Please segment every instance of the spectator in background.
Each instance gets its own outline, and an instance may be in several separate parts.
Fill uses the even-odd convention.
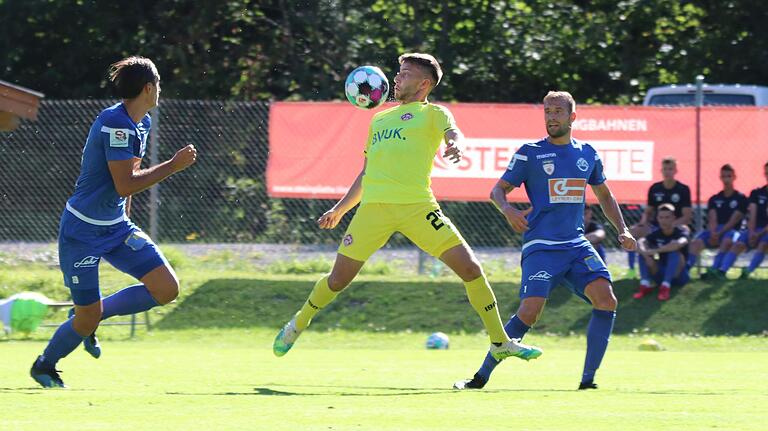
[[[630,231],[635,238],[642,238],[659,228],[656,222],[656,212],[658,207],[663,204],[671,204],[675,209],[673,225],[680,227],[686,234],[690,233],[689,225],[692,219],[691,195],[689,187],[675,179],[677,172],[676,159],[666,156],[662,161],[662,173],[663,181],[655,183],[650,187],[648,194],[647,205],[638,223],[630,227]],[[636,252],[628,251],[629,277],[635,278],[635,266]]]
[[[729,252],[725,255],[719,268],[719,275],[724,276],[737,259],[738,255],[750,249],[756,249],[748,267],[742,269],[740,278],[745,279],[762,263],[768,250],[768,184],[751,190],[748,202],[748,207],[747,211],[748,217],[747,229],[740,231],[734,239],[734,243]],[[768,162],[764,166],[764,173],[767,184],[768,182]]]
[[[726,164],[721,167],[720,174],[720,179],[723,184],[723,190],[708,199],[707,212],[707,230],[700,232],[689,246],[689,252],[687,266],[691,268],[704,248],[719,248],[710,268],[701,278],[706,278],[724,276],[724,272],[719,271],[724,257],[733,245],[733,240],[747,210],[747,197],[734,189],[734,183],[736,176],[733,168],[730,164]]]
[[[586,238],[590,242],[604,263],[606,260],[605,248],[602,244],[606,237],[606,233],[602,224],[599,223],[593,219],[593,212],[590,205],[585,205],[584,212],[584,230]]]
[[[689,278],[686,266],[686,260],[688,240],[688,232],[681,227],[675,224],[676,219],[674,206],[666,203],[659,206],[656,211],[659,229],[638,241],[638,249],[641,256],[639,263],[641,278],[639,290],[632,296],[636,299],[640,299],[652,292],[651,281],[655,281],[659,285],[658,300],[663,301],[669,300],[672,286],[682,286],[688,282]]]

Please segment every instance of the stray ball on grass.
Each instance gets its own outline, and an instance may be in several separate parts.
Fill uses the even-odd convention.
[[[426,349],[449,349],[449,337],[445,333],[439,332],[435,332],[428,337],[426,343]]]

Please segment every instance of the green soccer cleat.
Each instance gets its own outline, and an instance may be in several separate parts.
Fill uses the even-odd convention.
[[[291,348],[301,333],[295,326],[295,317],[280,330],[273,343],[273,353],[278,357],[284,356]]]
[[[498,362],[508,357],[516,357],[527,361],[533,359],[535,359],[542,355],[543,351],[537,347],[527,345],[520,343],[520,339],[510,339],[509,341],[498,346],[492,344],[490,348],[490,353]]]
[[[749,272],[748,268],[742,268],[741,271],[741,275],[740,273],[739,279],[744,280],[748,279],[750,275],[750,270]]]

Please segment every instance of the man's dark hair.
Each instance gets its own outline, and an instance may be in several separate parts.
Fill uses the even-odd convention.
[[[108,76],[116,96],[122,99],[132,99],[138,96],[147,83],[158,84],[160,77],[156,67],[152,61],[146,58],[138,56],[132,56],[116,62],[110,65]]]
[[[399,64],[403,64],[406,61],[419,66],[428,71],[435,87],[437,86],[442,78],[443,74],[441,67],[436,59],[432,55],[423,53],[405,53],[398,58]]]
[[[733,173],[735,173],[735,171],[733,167],[729,164],[726,164],[721,167],[721,171],[725,171]]]

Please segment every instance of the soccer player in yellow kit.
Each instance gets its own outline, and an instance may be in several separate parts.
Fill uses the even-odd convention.
[[[399,56],[400,70],[395,78],[394,95],[401,105],[375,114],[371,122],[366,146],[364,167],[346,194],[337,204],[317,220],[322,229],[334,229],[346,212],[361,203],[342,239],[332,272],[318,280],[302,308],[281,330],[274,341],[273,350],[276,356],[285,356],[314,316],[348,286],[371,255],[385,244],[393,232],[401,232],[423,250],[440,259],[464,281],[469,302],[481,318],[491,342],[490,352],[497,359],[513,356],[528,360],[541,356],[541,350],[509,339],[502,326],[494,294],[477,259],[456,228],[442,212],[430,188],[430,178],[434,156],[443,140],[447,147],[444,156],[456,163],[461,159],[460,141],[462,136],[449,109],[429,103],[427,97],[443,76],[440,66],[432,55],[418,53],[410,53]]]

